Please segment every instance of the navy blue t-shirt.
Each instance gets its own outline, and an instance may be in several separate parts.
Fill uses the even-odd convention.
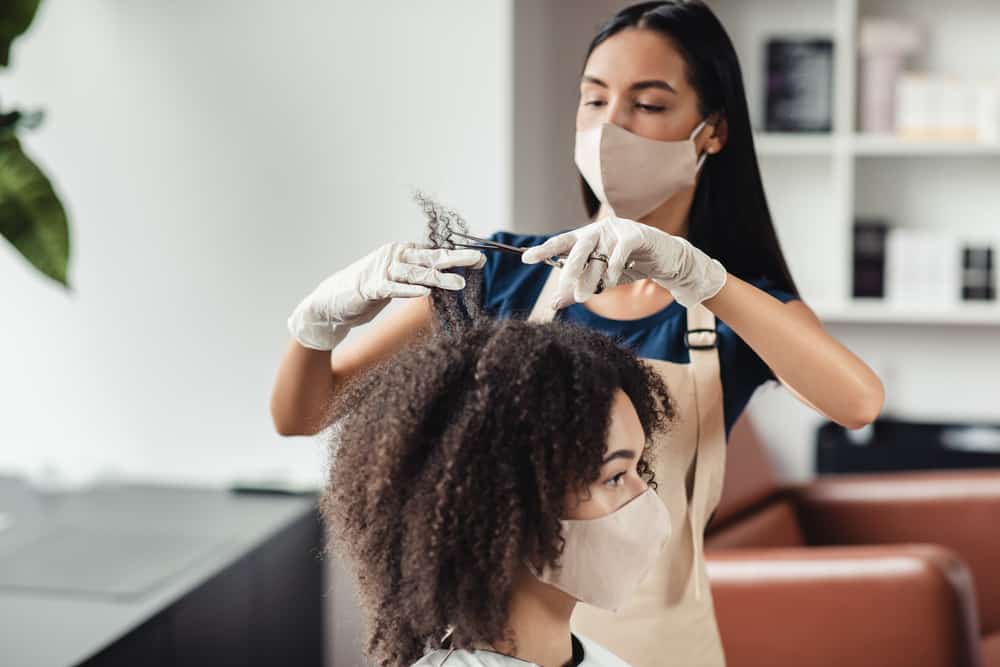
[[[594,313],[578,302],[558,312],[557,319],[577,323],[604,333],[641,357],[679,363],[691,363],[684,339],[687,325],[685,308],[675,300],[662,310],[643,318],[634,320],[612,320]],[[487,262],[483,270],[483,307],[486,312],[497,318],[527,318],[552,268],[544,263],[525,265],[515,254],[486,251]],[[775,379],[773,373],[763,360],[725,323],[717,319],[717,333],[723,394],[725,427],[727,438],[733,424],[745,408],[756,388],[766,381]],[[552,235],[518,235],[508,232],[498,232],[491,236],[492,240],[520,247],[531,247],[542,243]],[[774,288],[769,281],[762,279],[751,283],[783,302],[795,299],[794,295]]]

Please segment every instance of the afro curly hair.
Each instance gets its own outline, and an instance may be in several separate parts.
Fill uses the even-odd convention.
[[[331,431],[329,481],[320,506],[330,535],[329,552],[343,557],[355,577],[366,624],[365,654],[377,665],[409,666],[429,650],[437,649],[450,629],[452,647],[511,640],[506,616],[516,572],[525,563],[537,569],[557,564],[564,544],[560,522],[567,493],[581,492],[598,479],[606,449],[613,395],[621,388],[633,403],[647,440],[637,471],[654,488],[650,448],[654,434],[667,428],[674,414],[666,387],[653,369],[602,334],[564,322],[539,323],[481,318],[475,303],[463,303],[463,294],[436,290],[432,300],[438,324],[432,333],[377,365],[338,392],[331,413],[339,417]]]

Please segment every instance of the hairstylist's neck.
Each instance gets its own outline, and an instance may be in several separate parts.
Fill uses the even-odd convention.
[[[689,229],[689,217],[694,195],[694,187],[690,187],[679,192],[658,208],[643,218],[643,223],[675,236],[687,238]]]
[[[659,207],[638,221],[672,235],[687,238],[689,227],[689,216],[694,194],[694,186],[680,191]],[[599,220],[612,215],[607,207],[602,205],[595,219]]]
[[[562,667],[572,660],[570,620],[576,601],[570,596],[536,578],[525,567],[521,567],[516,575],[508,611],[508,624],[516,643],[516,648],[508,642],[499,642],[494,645],[494,650],[546,667]]]

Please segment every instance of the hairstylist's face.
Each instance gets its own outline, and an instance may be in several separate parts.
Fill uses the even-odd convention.
[[[637,472],[637,466],[645,444],[645,436],[640,421],[633,405],[625,392],[619,389],[615,394],[611,408],[609,431],[604,460],[599,478],[581,493],[577,491],[571,492],[567,498],[564,515],[565,519],[594,519],[610,514],[646,490],[647,485]]]
[[[591,54],[584,68],[576,125],[577,131],[587,130],[606,122],[616,125],[642,137],[662,141],[687,139],[693,130],[701,121],[697,93],[687,82],[684,58],[664,35],[645,29],[625,29],[604,41]],[[710,132],[703,132],[697,138],[699,152],[710,147],[702,145],[709,141]]]

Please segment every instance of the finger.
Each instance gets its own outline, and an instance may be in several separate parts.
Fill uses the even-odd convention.
[[[591,260],[585,267],[579,281],[575,286],[574,297],[575,301],[580,303],[584,302],[596,293],[597,285],[605,273],[606,264],[599,260]]]
[[[455,273],[438,271],[431,268],[402,263],[394,263],[389,270],[389,280],[395,282],[454,290],[462,290],[466,284],[464,277]]]
[[[567,232],[553,237],[541,244],[533,247],[524,252],[521,258],[523,263],[528,264],[535,264],[551,257],[568,253],[574,246],[577,241],[576,233],[572,232]]]
[[[408,284],[404,283],[393,282],[386,285],[386,291],[389,297],[396,298],[412,298],[421,297],[429,295],[431,290],[425,286]]]
[[[443,269],[461,267],[482,268],[486,261],[485,255],[479,251],[471,249],[445,249],[441,248],[433,249],[413,247],[406,247],[400,254],[400,260],[405,263],[413,265],[437,269]]]
[[[606,275],[606,282],[608,287],[612,287],[618,284],[621,279],[630,256],[630,250],[627,244],[623,243],[617,243],[614,248],[609,259]]]
[[[561,272],[557,294],[557,308],[564,307],[576,301],[575,295],[577,286],[583,275],[589,256],[596,246],[597,242],[597,236],[578,238],[570,251]]]

